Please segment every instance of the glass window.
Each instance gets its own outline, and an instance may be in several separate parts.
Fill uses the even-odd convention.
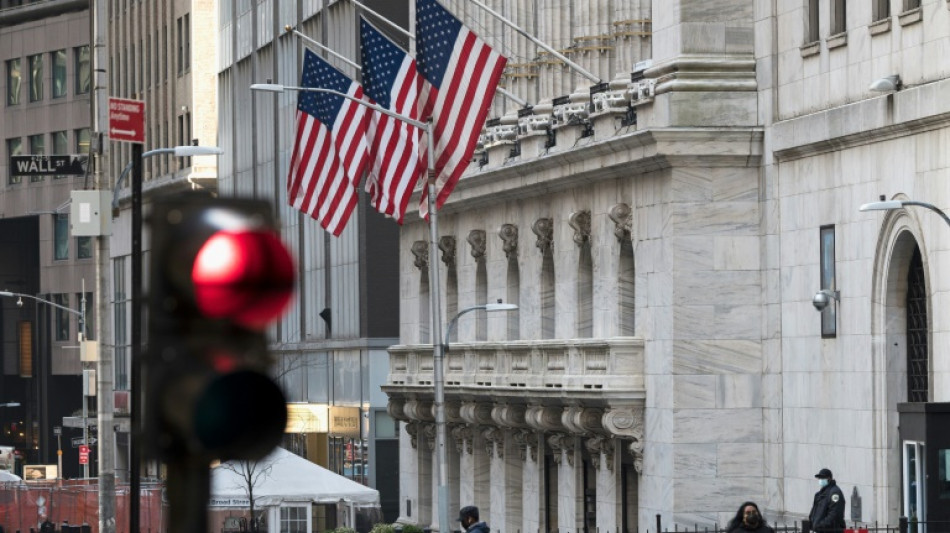
[[[69,331],[70,327],[69,312],[57,306],[54,314],[55,318],[54,329],[55,341],[65,341],[69,340]],[[67,294],[54,294],[52,301],[62,307],[69,308],[69,299]]]
[[[820,227],[820,282],[822,290],[835,291],[836,282],[835,277],[835,227],[831,225]],[[830,297],[828,304],[821,312],[821,331],[823,337],[836,337],[836,301]]]
[[[82,128],[75,130],[76,148],[76,153],[81,154],[88,154],[90,151],[90,128]]]
[[[45,135],[41,134],[33,135],[28,137],[29,147],[29,155],[41,155],[45,154]],[[43,181],[44,176],[40,175],[34,175],[29,179],[33,182]]]
[[[90,49],[88,45],[74,48],[76,85],[76,94],[86,94],[90,92],[91,88],[91,68]]]
[[[190,14],[185,14],[183,18],[184,20],[184,64],[185,70],[190,70],[190,44],[191,46],[190,37]]]
[[[846,23],[846,0],[833,0],[832,27],[831,35],[836,35],[845,32],[847,28]]]
[[[54,260],[67,260],[69,257],[69,225],[68,214],[61,213],[54,215]]]
[[[93,244],[92,237],[88,236],[77,237],[77,259],[89,259],[93,257]]]
[[[308,507],[280,507],[280,533],[307,533],[308,529]]]
[[[874,6],[873,21],[880,21],[885,19],[890,16],[890,0],[874,0]]]
[[[121,257],[114,260],[114,294],[113,299],[114,313],[115,361],[115,390],[129,390],[130,383],[129,378],[130,363],[128,358],[130,349],[128,335],[128,329],[127,294],[125,289],[126,277],[125,258]]]
[[[806,30],[806,43],[813,43],[818,41],[820,37],[819,28],[819,4],[818,0],[808,0],[808,22]]]
[[[20,59],[11,59],[6,62],[7,84],[7,105],[18,105],[20,102],[20,88],[22,77]]]
[[[43,99],[43,58],[42,54],[29,56],[29,81],[30,101],[35,102]]]
[[[22,155],[22,139],[18,137],[6,140],[7,155],[8,157]],[[9,184],[16,184],[22,182],[22,176],[13,176],[11,172],[9,179]]]
[[[184,47],[183,24],[183,19],[179,18],[176,22],[177,34],[177,71],[180,76],[184,70]]]
[[[52,155],[68,155],[68,131],[59,131],[51,133],[52,143]],[[53,177],[56,179],[67,177],[64,175],[57,175]]]
[[[67,76],[66,72],[67,56],[67,51],[64,49],[55,51],[51,53],[52,71],[52,98],[60,98],[66,96],[67,88]]]
[[[907,11],[921,7],[921,0],[904,0],[904,11]]]

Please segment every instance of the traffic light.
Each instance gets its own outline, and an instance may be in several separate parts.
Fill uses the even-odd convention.
[[[281,440],[287,421],[286,401],[278,385],[267,375],[271,362],[264,329],[281,315],[291,299],[294,287],[294,261],[277,234],[267,202],[242,199],[217,199],[201,195],[187,195],[155,200],[149,219],[151,234],[148,295],[148,347],[145,358],[144,425],[144,448],[149,456],[172,461],[191,460],[202,462],[233,459],[252,460],[266,456]]]

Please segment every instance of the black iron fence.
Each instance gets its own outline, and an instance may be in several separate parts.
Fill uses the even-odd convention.
[[[950,521],[922,521],[900,517],[896,525],[881,524],[877,523],[852,522],[843,529],[812,528],[811,523],[807,520],[797,522],[778,524],[769,524],[773,529],[775,533],[950,533]],[[665,533],[729,533],[725,527],[717,525],[696,525],[689,527],[674,523],[672,529],[663,525],[661,515],[656,515],[656,527],[655,531]],[[648,529],[647,533],[651,533]]]

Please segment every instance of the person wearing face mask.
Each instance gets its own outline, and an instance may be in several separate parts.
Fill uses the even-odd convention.
[[[812,531],[819,533],[841,533],[845,528],[845,499],[842,492],[835,482],[832,472],[826,468],[822,468],[816,475],[820,487],[814,498],[813,506],[809,515]]]
[[[768,526],[765,519],[754,502],[748,501],[742,504],[737,511],[735,516],[729,523],[726,529],[727,533],[775,533],[772,527]]]

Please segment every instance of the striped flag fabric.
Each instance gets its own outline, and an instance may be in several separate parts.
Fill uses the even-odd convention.
[[[317,220],[323,228],[335,236],[340,235],[357,204],[359,183],[369,161],[369,146],[367,136],[370,118],[369,108],[335,94],[306,91],[300,91],[296,115],[296,137],[289,170],[287,188],[289,204]],[[336,69],[309,49],[305,49],[305,56],[301,86],[334,90],[359,99],[363,98],[362,87]]]
[[[371,203],[379,212],[392,217],[401,224],[411,195],[420,177],[425,174],[426,162],[420,151],[420,138],[423,132],[419,128],[381,113],[373,113],[369,132],[372,160],[366,183],[366,190],[370,195]],[[360,17],[362,81],[366,94],[377,104],[400,115],[419,120],[418,100],[423,80],[417,69],[415,60],[385,36],[372,24]]]
[[[441,207],[468,166],[507,59],[495,51],[435,0],[416,0],[416,37],[418,70],[429,83],[423,88],[422,105],[422,117],[432,116],[436,181],[436,207]],[[419,213],[428,218],[427,195],[423,194]]]

